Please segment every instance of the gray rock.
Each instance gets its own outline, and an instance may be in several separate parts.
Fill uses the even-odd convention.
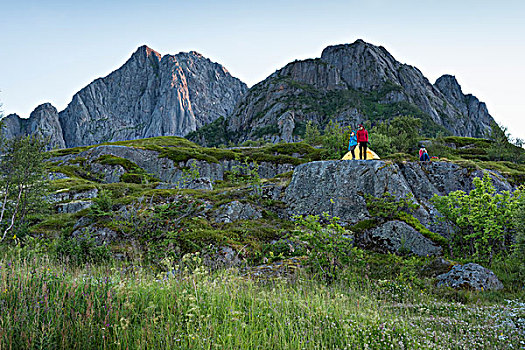
[[[90,169],[92,173],[100,174],[102,176],[105,183],[115,183],[120,182],[121,176],[127,171],[120,165],[115,165],[101,164],[97,162],[90,162]]]
[[[60,113],[60,120],[64,133],[65,142],[68,147],[96,144],[107,141],[125,140],[167,135],[183,136],[199,127],[207,124],[222,116],[229,115],[240,97],[247,89],[246,85],[232,76],[225,68],[195,52],[183,53],[162,56],[146,46],[141,46],[123,66],[106,77],[96,80],[74,95],[73,99],[66,109]]]
[[[96,224],[91,224],[91,225],[77,229],[72,233],[72,237],[79,239],[82,239],[86,237],[94,238],[97,245],[107,244],[112,242],[116,240],[118,236],[117,232],[105,227],[101,227],[94,225]]]
[[[95,161],[102,155],[111,155],[130,160],[146,172],[166,183],[177,184],[181,182],[183,174],[182,168],[187,168],[194,163],[202,179],[206,178],[212,181],[219,180],[223,180],[225,171],[231,171],[233,167],[241,165],[241,162],[234,160],[222,160],[218,163],[210,163],[203,161],[192,159],[177,164],[167,158],[160,158],[158,152],[149,150],[117,145],[101,145],[73,155],[69,155],[51,158],[49,161],[64,164],[79,157],[85,158],[90,162],[92,171],[100,171],[104,176],[106,181],[116,181],[117,177],[120,178],[119,174],[122,170],[112,166],[101,165]],[[279,174],[293,170],[295,166],[291,164],[278,164],[266,162],[260,162],[258,170],[260,178],[272,178]],[[210,189],[208,185],[205,180],[201,180],[192,185],[196,188]]]
[[[76,200],[87,199],[91,199],[97,197],[98,193],[98,189],[95,188],[84,191],[77,192],[71,191],[67,189],[63,189],[51,194],[47,198],[48,202],[53,203]]]
[[[436,256],[442,254],[442,248],[434,243],[410,226],[404,222],[398,221],[389,221],[375,228],[366,231],[358,237],[356,237],[356,244],[363,248],[377,251],[381,253],[410,254],[414,254],[420,256]]]
[[[47,149],[61,148],[65,148],[65,142],[63,136],[62,127],[59,121],[59,115],[55,107],[53,107],[49,102],[44,104],[40,105],[33,111],[28,119],[21,119],[17,114],[12,114],[4,118],[4,134],[8,139],[16,137],[31,135],[37,135],[47,142]]]
[[[196,52],[182,53],[162,56],[146,46],[141,46],[124,65],[104,78],[97,79],[75,94],[66,109],[59,113],[49,103],[37,107],[28,119],[22,119],[16,115],[11,115],[5,118],[4,134],[9,138],[37,134],[49,140],[49,149],[91,145],[106,142],[168,135],[183,136],[196,129],[213,121],[221,116],[228,116],[247,89],[246,85],[233,76],[221,65],[213,62]]]
[[[473,263],[469,263],[464,265],[456,265],[447,273],[437,276],[437,287],[450,287],[456,289],[490,290],[499,290],[504,288],[502,283],[492,271],[477,264]]]
[[[215,217],[216,222],[229,223],[240,220],[253,220],[257,219],[262,218],[262,214],[260,210],[248,203],[242,203],[238,201],[234,201],[224,205],[220,207]]]
[[[356,125],[372,118],[381,120],[381,115],[366,115],[366,110],[360,107],[359,96],[357,100],[347,97],[361,93],[377,93],[375,102],[383,104],[407,103],[429,116],[436,125],[442,126],[455,135],[464,136],[483,137],[493,121],[484,104],[472,95],[464,95],[457,81],[449,76],[441,77],[434,86],[416,67],[398,62],[385,48],[358,40],[351,44],[329,46],[323,50],[320,58],[297,61],[288,64],[248,90],[226,122],[219,127],[231,132],[235,142],[241,142],[252,139],[262,138],[271,142],[278,142],[299,139],[289,130],[310,121],[323,126],[330,118],[344,125]],[[325,111],[319,108],[318,101],[338,95],[340,104],[333,115],[329,117]],[[207,140],[205,135],[197,133],[192,140],[204,144],[213,145],[216,140]],[[227,144],[229,140],[225,139],[217,142]]]
[[[79,200],[69,202],[65,203],[61,203],[57,205],[57,209],[58,213],[75,213],[93,206],[93,201]]]
[[[51,181],[63,179],[69,178],[70,177],[60,172],[53,172],[48,174],[48,179]]]
[[[320,215],[324,212],[340,218],[342,222],[353,224],[370,217],[366,205],[365,194],[380,198],[383,193],[388,192],[398,198],[404,198],[409,195],[413,195],[414,201],[421,206],[413,215],[427,228],[446,236],[449,232],[448,227],[440,224],[436,224],[439,214],[430,200],[434,194],[443,195],[456,190],[462,190],[468,193],[472,188],[472,178],[483,176],[483,172],[479,170],[466,169],[454,164],[446,162],[432,162],[426,165],[416,162],[409,162],[398,165],[390,162],[376,160],[364,161],[342,161],[328,161],[312,162],[300,165],[295,170],[291,181],[285,192],[284,200],[288,205],[289,215]],[[502,180],[497,173],[490,173],[497,191],[513,189],[508,183]]]
[[[213,190],[213,184],[209,178],[198,178],[188,181],[181,181],[175,184],[171,183],[161,183],[154,188],[159,189],[188,189],[209,190]]]
[[[454,266],[453,263],[448,260],[447,260],[442,257],[437,257],[427,264],[422,268],[422,273],[424,276],[431,277],[435,277],[439,275],[444,274],[450,271],[450,269]]]

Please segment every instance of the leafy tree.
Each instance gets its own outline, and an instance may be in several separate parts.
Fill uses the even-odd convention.
[[[422,123],[420,119],[409,116],[399,116],[388,122],[384,122],[374,127],[371,131],[374,135],[373,148],[381,154],[389,154],[399,152],[409,153],[414,150],[416,146],[421,133]]]
[[[492,160],[503,161],[508,161],[521,164],[525,163],[525,153],[523,149],[523,140],[518,138],[514,139],[507,130],[507,128],[495,122],[492,122],[490,131],[485,136],[494,141],[487,150],[487,153]]]
[[[7,140],[2,137],[0,141],[0,192],[2,196],[0,214],[0,226],[2,230],[1,240],[5,239],[9,232],[14,231],[27,223],[28,216],[42,212],[46,207],[45,198],[48,192],[48,181],[44,165],[44,157],[45,143],[37,137],[29,136]]]
[[[347,151],[348,147],[348,143],[350,135],[351,129],[350,127],[343,127],[338,123],[331,120],[326,127],[322,138],[322,142],[323,146],[326,150],[330,159],[340,159]]]
[[[317,126],[317,124],[314,124],[310,119],[306,124],[306,129],[304,139],[305,142],[313,146],[317,145],[322,143],[321,136],[321,134]]]
[[[454,191],[445,196],[434,196],[432,201],[445,220],[454,225],[456,229],[452,236],[455,251],[466,256],[472,256],[482,260],[488,260],[491,264],[495,254],[509,255],[509,251],[513,240],[513,234],[516,229],[516,222],[513,218],[517,209],[519,202],[523,200],[523,190],[519,189],[513,192],[505,191],[497,193],[493,185],[490,175],[486,172],[482,178],[474,178],[473,183],[475,188],[467,194],[463,191]]]

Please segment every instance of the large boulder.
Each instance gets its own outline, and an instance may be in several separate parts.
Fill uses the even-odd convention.
[[[352,224],[370,218],[366,203],[366,195],[380,197],[387,191],[398,199],[412,196],[414,202],[420,205],[413,215],[426,227],[430,230],[445,235],[449,235],[449,229],[438,221],[439,214],[430,200],[435,194],[444,195],[456,190],[461,190],[468,192],[473,188],[472,181],[474,177],[483,177],[483,171],[475,169],[467,169],[455,164],[446,162],[432,162],[428,164],[423,164],[419,162],[409,162],[398,164],[388,161],[374,160],[362,161],[341,160],[312,162],[300,165],[294,170],[292,179],[285,192],[284,200],[288,205],[289,215],[320,215],[324,212],[340,218],[342,222]],[[497,191],[513,189],[498,173],[490,173]]]
[[[468,289],[484,291],[485,290],[499,290],[504,288],[502,283],[492,271],[477,264],[473,263],[469,263],[464,265],[455,265],[449,272],[437,276],[437,287],[450,287],[456,289]]]
[[[356,244],[362,248],[369,249],[382,253],[409,254],[414,254],[420,256],[436,256],[442,254],[442,248],[424,236],[419,232],[404,222],[395,220],[387,222],[372,229],[366,231],[356,237]]]

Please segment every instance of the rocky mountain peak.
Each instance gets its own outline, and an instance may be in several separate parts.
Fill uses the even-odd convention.
[[[436,80],[435,86],[449,99],[456,101],[460,101],[464,99],[464,95],[462,91],[461,87],[456,79],[454,75],[445,74]]]
[[[322,52],[321,57],[291,62],[249,90],[225,124],[219,126],[218,134],[226,135],[220,142],[227,143],[231,141],[238,142],[261,138],[274,142],[299,140],[305,123],[312,121],[322,128],[332,119],[343,125],[355,125],[368,121],[376,123],[402,115],[410,115],[421,119],[425,133],[430,136],[440,132],[461,136],[483,137],[493,121],[484,104],[471,95],[464,95],[454,76],[444,76],[434,85],[415,67],[399,62],[383,47],[374,45],[359,39],[353,43],[328,46]],[[216,145],[206,141],[202,135],[192,135],[192,139],[205,145]],[[214,138],[212,142],[217,142],[218,138]]]
[[[159,61],[162,57],[162,55],[156,51],[146,45],[142,45],[132,54],[132,58],[135,57],[140,57],[155,58]]]

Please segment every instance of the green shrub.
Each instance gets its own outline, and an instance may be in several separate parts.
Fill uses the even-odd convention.
[[[491,263],[496,254],[501,254],[507,257],[513,240],[512,235],[516,229],[516,223],[513,218],[520,202],[523,197],[523,191],[519,189],[513,192],[505,191],[497,193],[489,173],[485,172],[483,178],[474,178],[473,183],[475,188],[468,193],[461,191],[455,191],[443,196],[433,196],[432,202],[445,220],[456,228],[452,233],[453,249],[457,254]]]
[[[87,263],[96,264],[100,264],[105,263],[111,259],[111,254],[109,248],[105,245],[97,245],[95,239],[91,236],[89,232],[85,231],[81,237],[62,237],[53,243],[52,250],[56,258],[74,265],[83,265]]]

